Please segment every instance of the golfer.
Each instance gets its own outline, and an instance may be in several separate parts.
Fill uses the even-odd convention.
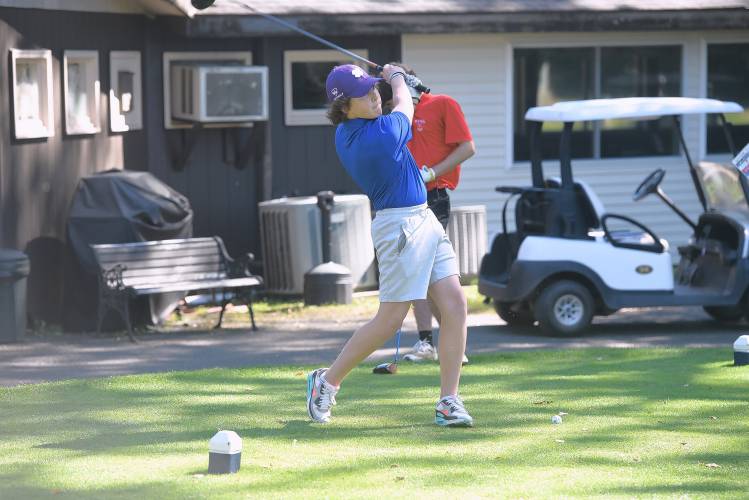
[[[448,190],[454,190],[458,185],[462,163],[474,155],[475,149],[471,134],[460,106],[453,98],[447,95],[434,95],[430,93],[421,93],[417,89],[409,87],[414,108],[414,116],[412,124],[412,138],[408,143],[408,147],[420,168],[422,178],[426,183],[428,207],[432,210],[444,229],[447,230],[451,205]],[[433,340],[432,321],[434,306],[424,299],[413,302],[413,307],[419,338],[414,347],[412,352],[404,356],[404,360],[418,362],[428,360],[437,361],[438,353]],[[380,81],[377,86],[383,103],[383,111],[386,115],[392,108],[392,87],[384,81]],[[412,69],[398,62],[389,63],[403,68],[407,74],[416,76]],[[439,312],[434,310],[436,318],[440,323]],[[463,364],[469,363],[464,355]]]
[[[380,306],[374,318],[355,331],[331,366],[315,370],[307,376],[307,407],[309,416],[317,422],[328,423],[341,383],[351,370],[392,336],[401,325],[413,300],[431,298],[439,311],[442,320],[439,347],[441,391],[436,407],[435,423],[444,426],[471,426],[473,421],[458,394],[461,364],[465,349],[467,305],[461,285],[455,253],[442,227],[426,203],[426,188],[418,167],[407,147],[414,110],[403,68],[386,64],[381,75],[393,89],[393,111],[382,116],[381,99],[375,84],[381,79],[370,76],[356,65],[342,65],[334,68],[327,77],[326,88],[330,106],[327,117],[337,126],[335,139],[338,156],[348,173],[370,199],[377,213],[371,226],[380,272]]]

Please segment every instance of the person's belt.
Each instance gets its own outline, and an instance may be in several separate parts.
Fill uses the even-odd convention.
[[[426,191],[429,193],[434,192],[445,193],[447,192],[447,188],[436,188]]]

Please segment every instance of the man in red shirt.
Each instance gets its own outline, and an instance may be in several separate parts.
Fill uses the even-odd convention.
[[[445,229],[448,225],[450,210],[450,201],[448,190],[454,190],[459,184],[461,163],[475,155],[475,146],[463,113],[458,103],[448,95],[421,93],[409,87],[415,106],[412,128],[413,137],[407,145],[420,168],[427,190],[427,203]],[[414,346],[413,352],[403,357],[408,361],[438,360],[438,355],[432,337],[432,317],[434,313],[439,323],[439,315],[435,308],[431,307],[428,300],[414,301],[414,313],[420,338]],[[379,88],[384,104],[391,99],[392,92],[388,84],[380,82]],[[406,69],[408,73],[415,76],[414,72],[400,63],[393,63]],[[464,364],[468,360],[464,356]]]

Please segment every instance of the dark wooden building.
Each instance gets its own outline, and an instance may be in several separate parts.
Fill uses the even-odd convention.
[[[0,247],[21,249],[32,258],[28,306],[31,316],[55,323],[60,317],[66,220],[69,204],[80,177],[110,169],[147,170],[189,198],[194,211],[194,235],[222,235],[231,254],[260,251],[257,202],[287,195],[308,195],[327,188],[342,193],[356,191],[336,159],[330,126],[285,127],[283,115],[283,87],[283,53],[287,50],[319,49],[317,44],[299,36],[195,36],[190,33],[188,17],[169,16],[168,5],[139,13],[117,12],[117,2],[111,2],[113,12],[88,12],[6,7],[0,1],[0,49],[5,56],[1,62],[5,83],[0,86],[0,237]],[[256,123],[254,127],[165,129],[162,57],[169,52],[234,52],[251,53],[252,64],[269,66],[270,121]],[[53,120],[48,137],[17,138],[14,129],[11,49],[32,50],[46,49],[51,52],[51,103]],[[99,132],[67,134],[65,125],[62,60],[68,50],[97,51],[100,80]],[[107,91],[110,86],[109,54],[113,51],[133,51],[141,53],[142,81],[142,126],[138,129],[118,132],[110,130]],[[379,60],[399,59],[399,38],[391,36],[349,37],[331,37],[340,45],[370,48],[370,56]]]

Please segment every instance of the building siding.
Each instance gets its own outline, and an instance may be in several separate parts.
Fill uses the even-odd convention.
[[[98,134],[70,136],[64,134],[61,73],[61,63],[65,49],[98,50],[101,89],[109,89],[109,65],[108,54],[110,50],[142,50],[147,21],[143,16],[121,16],[67,12],[38,11],[33,13],[27,9],[0,8],[0,72],[6,76],[0,87],[0,246],[24,250],[31,257],[32,267],[28,289],[28,310],[36,318],[54,321],[59,317],[66,220],[69,205],[79,177],[112,168],[122,168],[124,158],[128,159],[134,169],[145,170],[146,131],[136,131],[125,134],[108,133],[108,105],[105,91],[99,96],[101,104],[100,119],[102,131]],[[51,49],[54,122],[55,136],[44,139],[16,140],[13,135],[12,90],[9,52],[13,49]]]
[[[451,195],[454,206],[482,204],[487,206],[488,243],[501,229],[501,207],[507,197],[494,192],[494,187],[500,185],[530,185],[530,167],[528,163],[512,163],[512,65],[511,56],[513,47],[679,44],[683,46],[683,96],[703,97],[705,92],[705,42],[749,41],[749,30],[730,34],[697,32],[655,33],[644,32],[601,34],[580,33],[576,34],[449,35],[405,35],[402,41],[404,58],[432,88],[433,92],[450,94],[460,102],[475,139],[477,154],[464,165],[460,187]],[[648,226],[662,238],[669,240],[672,252],[689,238],[691,232],[688,226],[654,195],[637,203],[632,201],[632,193],[644,178],[657,167],[667,171],[662,187],[675,203],[691,217],[696,218],[701,209],[684,157],[658,157],[608,160],[586,160],[573,162],[575,177],[589,183],[601,199],[608,212],[628,215]],[[704,156],[704,120],[697,115],[684,119],[683,130],[693,161]],[[559,176],[558,162],[545,161],[544,176]],[[729,161],[728,155],[709,159],[722,162]],[[514,215],[509,211],[510,228],[514,227]]]

